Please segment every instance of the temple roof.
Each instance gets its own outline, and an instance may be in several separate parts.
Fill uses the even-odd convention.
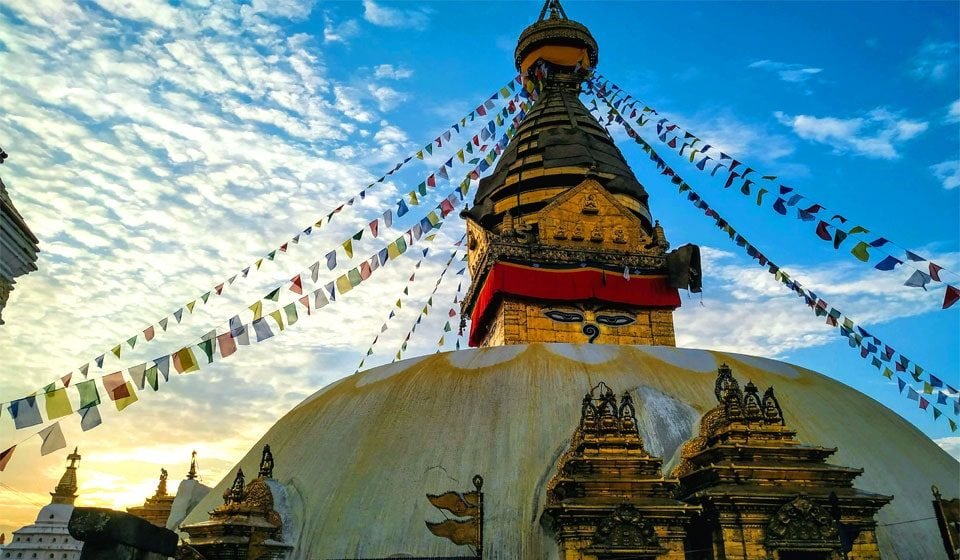
[[[481,180],[475,199],[475,206],[466,213],[488,229],[501,220],[503,212],[495,212],[494,203],[517,196],[517,191],[525,192],[554,187],[574,187],[589,175],[595,177],[610,193],[627,195],[638,201],[641,207],[639,215],[648,226],[652,221],[647,206],[648,194],[638,181],[611,137],[578,99],[579,86],[559,77],[547,80],[542,95],[529,112],[501,157],[492,174]],[[547,205],[549,199],[532,204],[523,204],[521,211],[526,213]]]

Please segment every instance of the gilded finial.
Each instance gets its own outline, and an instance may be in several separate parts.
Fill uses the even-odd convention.
[[[192,451],[190,467],[186,477],[189,480],[193,480],[197,479],[198,475],[197,458],[197,451]]]
[[[225,505],[234,504],[238,504],[242,502],[244,498],[245,480],[242,468],[239,467],[234,481],[229,489],[223,495]]]
[[[272,478],[273,474],[274,460],[269,444],[266,444],[263,449],[258,476],[262,478]]]

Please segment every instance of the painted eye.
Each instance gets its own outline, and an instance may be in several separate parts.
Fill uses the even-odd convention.
[[[624,326],[635,322],[635,318],[624,315],[597,315],[596,320],[598,323],[609,326]]]
[[[575,312],[566,312],[558,310],[551,310],[544,313],[550,319],[560,322],[581,322],[585,319],[582,314]]]

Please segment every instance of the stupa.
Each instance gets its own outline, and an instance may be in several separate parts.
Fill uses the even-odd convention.
[[[558,0],[547,0],[537,21],[521,33],[514,62],[528,82],[540,84],[540,94],[491,175],[482,181],[473,206],[465,213],[472,285],[462,307],[471,320],[471,349],[414,358],[356,373],[319,390],[281,418],[184,520],[185,558],[255,558],[260,554],[297,559],[453,558],[602,560],[636,558],[814,559],[939,558],[943,552],[929,500],[929,486],[956,487],[960,465],[926,436],[881,404],[826,376],[781,361],[717,351],[676,348],[672,313],[681,304],[677,289],[699,289],[698,250],[691,244],[673,251],[649,204],[649,197],[607,132],[593,119],[578,98],[585,76],[599,61],[597,42],[585,26],[569,19]],[[265,444],[271,448],[270,475],[247,485],[238,472],[258,472]],[[776,387],[769,397],[756,394],[756,387]]]
[[[78,489],[76,471],[81,458],[76,449],[67,456],[68,464],[65,471],[51,496],[51,502],[40,510],[34,523],[14,531],[10,541],[1,548],[0,559],[34,559],[79,560],[83,543],[70,537],[67,526],[73,511]]]

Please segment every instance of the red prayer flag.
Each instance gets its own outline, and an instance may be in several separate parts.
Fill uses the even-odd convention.
[[[960,297],[960,289],[957,288],[951,285],[947,285],[945,292],[943,304],[942,309],[946,309],[950,307],[956,303]]]
[[[826,241],[832,241],[833,237],[832,236],[827,229],[827,223],[821,220],[818,225],[816,230],[817,236]]]
[[[370,265],[368,261],[363,261],[360,266],[360,275],[362,280],[368,279],[372,273]]]
[[[279,249],[281,252],[285,252],[287,251],[288,243],[283,243],[279,248]]]
[[[374,219],[369,223],[370,231],[374,238],[378,238],[379,221],[378,219]]]
[[[306,296],[299,298],[299,301],[307,310],[309,316],[311,314],[311,310],[309,302],[309,296]]]
[[[217,295],[221,295],[224,286],[223,282],[215,287],[215,291]]]
[[[6,466],[9,462],[11,458],[16,447],[15,445],[0,453],[0,471],[3,471]]]
[[[449,318],[450,317],[452,317],[456,316],[456,312],[454,308],[451,308],[448,313]]]
[[[926,410],[927,406],[929,405],[929,401],[922,397],[920,397],[919,402],[919,408]]]
[[[62,384],[63,382],[64,387],[69,387],[72,377],[72,371],[61,378]]]
[[[435,187],[436,185],[436,180],[434,174],[432,174],[427,178],[426,182],[427,186],[431,187]]]
[[[130,395],[126,381],[123,376],[122,372],[117,372],[107,375],[102,378],[103,385],[110,398],[115,401],[124,398],[129,397]]]
[[[302,285],[302,280],[299,274],[298,274],[291,279],[291,283],[290,290],[298,294],[303,294]]]
[[[151,341],[154,337],[155,333],[154,328],[152,325],[148,327],[142,332],[146,341]]]
[[[226,358],[235,352],[237,348],[233,335],[229,331],[216,337],[219,345],[221,358]]]
[[[943,268],[935,263],[931,262],[929,264],[929,273],[931,277],[935,281],[940,282],[941,280],[939,274],[940,270]]]

